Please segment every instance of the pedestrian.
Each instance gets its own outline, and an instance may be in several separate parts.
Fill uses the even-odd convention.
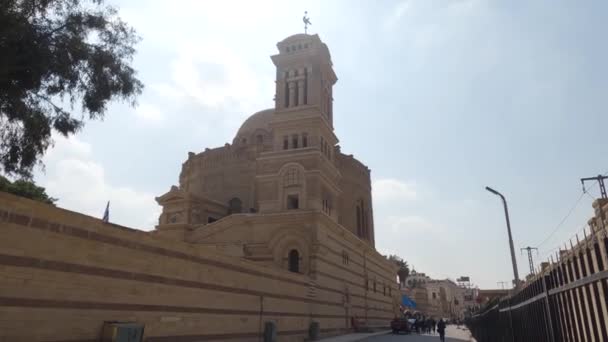
[[[445,342],[445,331],[446,325],[443,319],[444,318],[441,318],[437,325],[437,330],[439,334],[440,340],[440,341]]]
[[[431,322],[432,326],[432,330],[433,334],[435,334],[437,325],[437,323],[433,317]]]

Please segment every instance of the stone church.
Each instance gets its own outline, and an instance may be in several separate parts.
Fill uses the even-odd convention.
[[[298,342],[370,328],[387,328],[399,309],[400,295],[396,278],[397,267],[375,250],[370,170],[352,156],[341,153],[335,133],[332,90],[337,80],[328,48],[317,35],[297,34],[278,43],[278,53],[271,58],[276,67],[275,107],[255,113],[244,122],[230,144],[198,153],[189,153],[179,177],[179,183],[156,200],[163,208],[157,228],[151,232],[126,227],[43,203],[0,192],[0,294],[0,317],[7,318],[0,323],[0,341],[98,341],[103,330],[122,325],[142,327],[146,342],[203,341],[258,342],[274,326],[278,342]]]
[[[277,43],[278,53],[270,58],[276,67],[275,107],[255,113],[245,120],[230,144],[196,153],[190,152],[182,167],[178,186],[172,186],[169,191],[155,199],[163,208],[155,234],[202,246],[221,254],[242,258],[265,266],[305,275],[316,288],[327,288],[341,294],[346,309],[345,324],[349,328],[354,317],[368,318],[368,325],[387,325],[398,306],[398,293],[394,266],[374,249],[374,226],[369,168],[350,154],[342,153],[334,132],[333,87],[337,81],[328,47],[316,34],[295,34]]]

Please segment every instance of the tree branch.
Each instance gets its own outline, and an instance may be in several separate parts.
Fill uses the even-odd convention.
[[[59,112],[65,113],[65,111],[60,107],[55,104],[54,103],[53,101],[46,96],[36,93],[32,94],[50,104],[53,107],[56,113]]]

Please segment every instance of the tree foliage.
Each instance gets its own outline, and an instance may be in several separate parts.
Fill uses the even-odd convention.
[[[58,200],[47,195],[45,188],[38,186],[32,182],[27,180],[19,180],[12,182],[6,178],[0,175],[0,191],[11,193],[15,195],[27,198],[49,204],[53,205]]]
[[[134,46],[139,39],[134,30],[121,20],[114,8],[104,5],[103,0],[0,0],[0,169],[8,174],[30,177],[32,169],[52,142],[53,131],[67,136],[76,132],[83,126],[85,119],[102,119],[109,102],[118,99],[134,104],[143,87],[130,63],[135,52]]]
[[[393,262],[397,265],[399,266],[399,268],[397,274],[398,274],[400,283],[404,284],[406,279],[409,275],[410,271],[407,261],[405,261],[400,257],[396,255],[390,255],[388,259]]]

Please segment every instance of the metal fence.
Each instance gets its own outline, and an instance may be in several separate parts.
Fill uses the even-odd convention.
[[[467,325],[478,342],[517,341],[582,341],[608,341],[608,269],[608,235],[603,220],[598,217],[591,224],[592,234],[568,250],[559,252],[558,261],[545,266],[540,273],[526,283],[520,290],[508,297],[501,299],[498,303],[474,315],[468,320]]]

